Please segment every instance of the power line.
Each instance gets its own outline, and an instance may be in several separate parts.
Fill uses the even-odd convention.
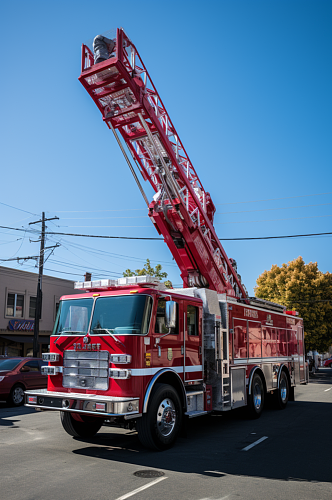
[[[332,213],[330,216],[330,214],[328,215],[309,216],[290,218],[279,219],[261,220],[241,221],[220,222],[214,222],[215,225],[237,224],[244,223],[242,224],[252,223],[271,222],[280,221],[299,220],[308,219],[319,218],[332,217]],[[90,227],[88,226],[72,226],[73,227]],[[113,227],[111,226],[103,226],[106,227]],[[118,227],[122,227],[120,226],[115,226]],[[67,226],[67,227],[71,227],[71,226]]]
[[[235,202],[219,203],[215,204],[216,206],[229,205],[241,204],[250,203],[254,203],[272,201],[286,200],[291,199],[295,199],[307,197],[320,196],[332,194],[332,192],[325,193],[320,193],[294,196],[290,197],[284,197],[268,199],[259,200],[239,201]],[[96,210],[54,210],[51,212],[66,213],[100,213],[111,212],[134,211],[146,211],[146,208],[125,208],[123,209],[118,209]]]
[[[4,203],[2,202],[0,202],[0,204],[16,210],[27,213],[31,215],[37,215],[37,214],[21,209]]]
[[[322,204],[317,204],[300,206],[288,207],[284,207],[272,208],[264,209],[250,210],[244,211],[224,212],[216,212],[216,216],[217,215],[236,214],[243,213],[264,212],[267,211],[286,210],[300,208],[316,207],[323,206],[332,205],[332,203],[326,203]]]
[[[152,237],[142,237],[122,236],[100,235],[94,235],[73,233],[57,232],[46,231],[45,235],[65,236],[82,237],[88,238],[111,239],[134,240],[157,241],[164,241],[164,238]],[[320,233],[315,233],[292,235],[273,236],[257,237],[231,238],[219,238],[220,241],[256,240],[275,239],[289,238],[306,237],[311,237],[332,235],[332,232],[322,232]],[[35,232],[30,230],[18,228],[14,228],[5,226],[0,226],[0,228],[26,232]]]
[[[316,233],[297,235],[291,235],[275,236],[259,237],[255,237],[235,238],[219,238],[220,241],[232,241],[253,240],[259,240],[276,239],[280,239],[304,237],[315,237],[319,236],[332,235],[332,232],[328,232],[324,233]]]
[[[221,205],[232,205],[237,204],[254,203],[272,201],[276,201],[289,199],[293,199],[306,197],[319,196],[332,194],[332,192],[328,192],[326,193],[322,193],[303,195],[289,197],[275,198],[271,199],[255,200],[245,201],[231,202],[215,204],[216,206]]]
[[[165,238],[149,237],[138,237],[120,236],[98,235],[91,235],[71,233],[53,232],[47,232],[44,234],[61,235],[79,237],[97,238],[108,239],[115,239],[134,240],[163,241]],[[315,233],[296,235],[272,236],[250,238],[252,237],[238,238],[219,238],[220,241],[226,241],[249,240],[261,240],[268,239],[305,237],[321,236],[328,235],[332,235],[332,232],[326,232],[322,233]]]

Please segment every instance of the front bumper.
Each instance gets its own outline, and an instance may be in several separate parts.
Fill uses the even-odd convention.
[[[124,417],[125,420],[141,416],[139,409],[139,398],[119,397],[115,397],[99,395],[61,392],[53,392],[46,389],[33,390],[25,391],[25,406],[43,410],[47,410],[64,411],[89,415],[95,415],[107,417]],[[31,396],[35,396],[36,403],[31,403]],[[104,410],[99,410],[102,404]]]

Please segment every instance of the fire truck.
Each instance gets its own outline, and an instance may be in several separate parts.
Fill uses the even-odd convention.
[[[92,438],[103,425],[120,426],[137,430],[141,443],[148,448],[162,450],[172,446],[188,418],[245,407],[250,417],[257,418],[261,415],[267,395],[272,394],[277,408],[284,409],[289,400],[294,400],[294,387],[308,381],[305,359],[303,322],[294,311],[288,311],[281,305],[256,298],[249,297],[238,273],[235,261],[228,258],[215,231],[213,223],[215,207],[209,193],[205,191],[145,66],[135,46],[122,29],[117,29],[113,40],[114,52],[106,59],[95,62],[91,44],[83,44],[80,81],[99,109],[103,120],[114,135],[147,205],[148,214],[157,231],[164,239],[180,269],[183,285],[182,289],[168,289],[154,277],[142,276],[79,282],[74,286],[83,292],[62,297],[50,342],[50,352],[42,355],[49,364],[42,369],[49,376],[47,389],[26,392],[26,405],[41,410],[59,411],[64,430],[73,437]],[[133,166],[151,185],[155,194],[149,203]]]

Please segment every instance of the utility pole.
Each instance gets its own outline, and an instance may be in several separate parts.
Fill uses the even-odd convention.
[[[44,261],[45,241],[45,222],[51,220],[60,219],[56,217],[45,219],[45,212],[42,212],[42,218],[41,220],[29,223],[30,225],[42,222],[41,236],[40,241],[39,269],[36,302],[35,315],[34,329],[33,350],[33,357],[38,357],[39,345],[38,339],[39,335],[39,320],[41,319],[42,297],[42,281]]]

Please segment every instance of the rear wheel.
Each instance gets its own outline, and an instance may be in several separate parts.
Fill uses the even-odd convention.
[[[265,394],[264,387],[262,380],[259,374],[255,373],[252,380],[251,385],[251,389],[250,393],[248,397],[248,413],[250,418],[254,419],[259,418],[263,410],[265,398]]]
[[[148,408],[148,412],[143,414],[141,418],[137,420],[137,429],[139,439],[144,446],[151,449],[159,450],[163,450],[171,447],[174,443],[181,426],[182,416],[182,410],[180,400],[176,391],[172,386],[164,384],[156,384],[151,396],[151,400]]]
[[[288,402],[290,393],[289,388],[289,384],[287,376],[285,371],[283,370],[280,375],[279,388],[276,395],[277,401],[277,405],[279,409],[285,409]]]
[[[66,412],[60,412],[60,417],[62,425],[65,431],[70,435],[74,437],[89,438],[93,437],[100,429],[103,423],[103,419],[98,417],[80,416]]]
[[[15,406],[19,406],[23,405],[24,399],[24,390],[25,390],[23,386],[19,384],[17,384],[12,388],[8,399],[8,403],[13,405]]]

